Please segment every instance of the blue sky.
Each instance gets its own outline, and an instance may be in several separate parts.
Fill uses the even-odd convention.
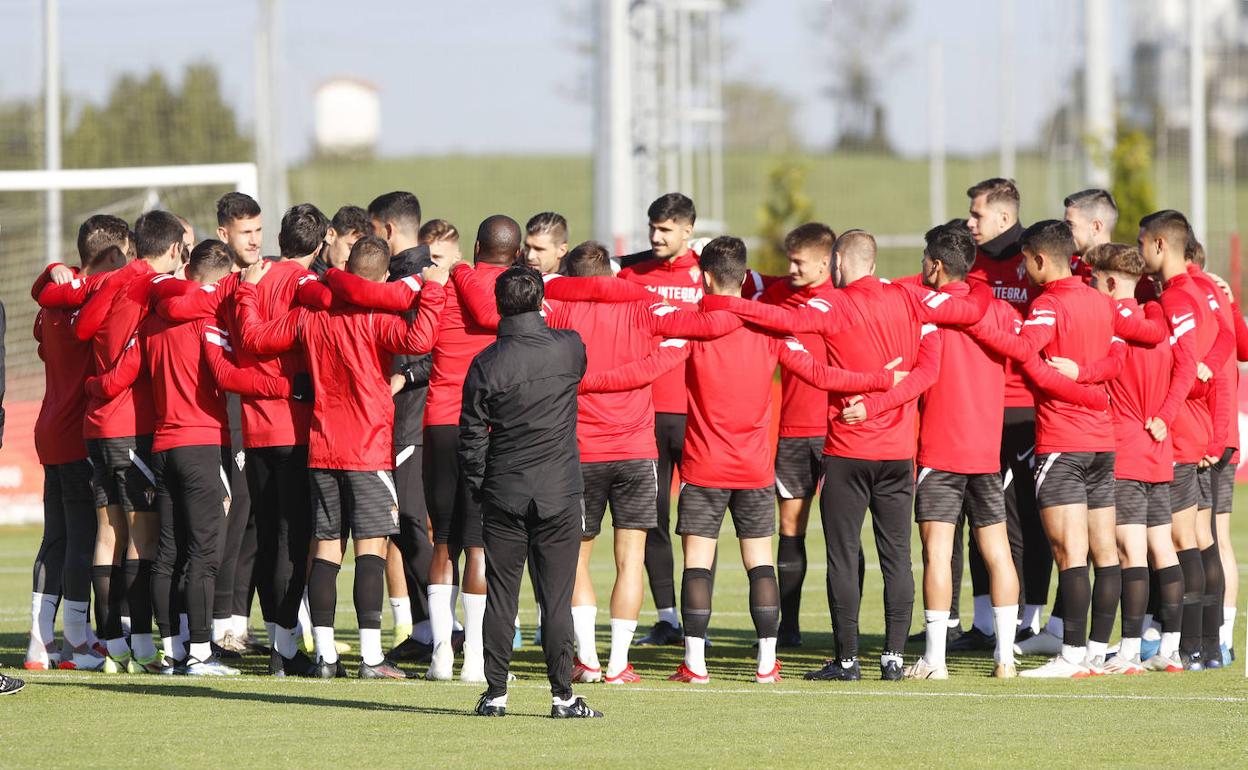
[[[324,0],[284,0],[282,37],[285,91],[281,100],[285,150],[292,158],[303,155],[310,145],[313,88],[324,79],[338,74],[364,78],[380,86],[383,154],[464,152],[582,152],[591,146],[591,107],[573,95],[585,59],[572,48],[577,34],[568,16],[591,0],[458,0],[454,2],[359,0],[349,4]],[[209,60],[219,67],[230,99],[246,122],[254,115],[252,76],[257,0],[176,3],[165,0],[61,0],[63,87],[74,99],[100,100],[118,74],[159,68],[176,75],[189,61]],[[943,50],[947,139],[950,152],[996,152],[999,133],[1001,38],[999,3],[987,0],[912,0],[910,21],[896,38],[897,63],[882,83],[893,142],[903,153],[923,153],[927,135],[929,45],[937,42]],[[832,107],[818,94],[827,81],[826,47],[836,42],[811,24],[820,0],[751,0],[725,22],[727,77],[765,83],[792,95],[798,101],[798,132],[811,143],[826,142]],[[1019,146],[1033,142],[1040,122],[1060,100],[1081,52],[1081,0],[1014,0],[1017,23],[1013,45]],[[0,48],[0,100],[37,94],[41,70],[40,1],[0,0],[0,22],[7,44]],[[1114,60],[1119,75],[1125,74],[1128,40],[1125,0],[1113,0]]]

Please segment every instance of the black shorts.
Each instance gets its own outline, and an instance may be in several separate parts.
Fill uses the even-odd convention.
[[[1213,504],[1213,485],[1214,481],[1212,468],[1207,467],[1202,469],[1198,467],[1196,474],[1198,489],[1198,499],[1197,506],[1199,510],[1212,510]]]
[[[457,425],[425,426],[422,460],[425,497],[433,532],[434,544],[451,545],[453,549],[483,547],[482,524],[482,509],[469,490],[466,479],[461,475],[458,454],[459,430]]]
[[[962,474],[920,466],[916,481],[914,509],[916,522],[933,521],[955,525],[964,508],[973,527],[979,528],[1005,522],[1006,516],[1004,493],[1001,476],[997,473],[979,474]]]
[[[775,462],[775,483],[776,495],[783,499],[799,499],[813,497],[818,491],[822,477],[822,453],[825,441],[823,436],[817,437],[783,437],[778,440]]]
[[[1235,485],[1236,465],[1228,464],[1215,471],[1214,476],[1214,509],[1215,514],[1228,514],[1232,512]]]
[[[1116,525],[1144,525],[1152,527],[1170,524],[1172,520],[1169,482],[1152,483],[1135,480],[1116,479],[1115,487]]]
[[[86,440],[89,459],[92,465],[92,480],[96,508],[117,504],[127,513],[137,510],[155,512],[156,488],[155,474],[152,469],[152,435],[134,437],[91,439]]]
[[[703,487],[687,483],[681,483],[678,504],[676,533],[680,535],[691,535],[710,538],[718,538],[726,510],[730,510],[737,538],[750,538],[771,537],[775,532],[775,515],[774,486],[755,489],[723,489]]]
[[[391,536],[398,533],[398,502],[392,472],[388,470],[356,471],[310,468],[309,473],[314,516],[316,540],[340,540],[350,536],[357,540]]]
[[[1174,478],[1170,485],[1170,504],[1172,513],[1178,513],[1187,509],[1198,506],[1199,498],[1199,482],[1197,478],[1197,464],[1175,464],[1174,469]]]
[[[1046,508],[1063,505],[1086,504],[1089,509],[1101,509],[1115,506],[1114,452],[1056,452],[1036,455],[1035,480],[1037,507],[1042,510]]]
[[[658,523],[656,504],[657,494],[657,461],[649,459],[633,459],[587,463],[581,463],[584,507],[584,537],[591,538],[599,535],[608,502],[611,510],[613,528],[647,530],[654,528]]]

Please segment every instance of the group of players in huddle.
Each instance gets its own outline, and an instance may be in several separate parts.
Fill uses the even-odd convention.
[[[804,223],[787,236],[788,276],[764,276],[748,268],[745,243],[729,236],[694,242],[694,202],[673,192],[649,207],[651,250],[617,258],[592,240],[569,249],[565,218],[547,211],[521,225],[501,214],[481,222],[467,263],[454,225],[423,220],[416,196],[398,191],[328,217],[304,203],[282,216],[278,258],[261,258],[262,211],[251,197],[233,192],[218,201],[218,238],[196,241],[189,223],[167,211],[146,212],[133,224],[98,214],[80,226],[78,266],[49,265],[32,287],[47,385],[34,439],[45,474],[45,535],[35,566],[28,667],[203,675],[238,674],[228,660],[258,646],[246,631],[252,593],[259,598],[273,675],[346,676],[334,635],[337,575],[351,539],[362,678],[409,678],[401,662],[427,663],[427,679],[453,679],[484,682],[482,628],[486,599],[480,504],[461,472],[458,451],[464,376],[499,328],[492,284],[507,267],[525,263],[544,276],[546,324],[579,332],[588,353],[576,424],[586,511],[571,610],[575,642],[574,682],[638,683],[628,657],[631,644],[684,644],[675,682],[709,682],[705,656],[721,523],[730,510],[749,582],[749,609],[757,635],[756,682],[781,679],[777,648],[798,646],[807,523],[816,498],[824,532],[835,656],[806,679],[859,680],[859,608],[863,580],[862,525],[870,509],[884,586],[885,624],[880,678],[947,678],[946,650],[992,650],[995,677],[1016,677],[1016,653],[1054,656],[1021,676],[1078,677],[1220,667],[1230,660],[1237,580],[1228,527],[1237,451],[1237,358],[1248,359],[1248,331],[1224,283],[1203,271],[1203,251],[1181,213],[1162,210],[1143,219],[1134,245],[1110,242],[1118,211],[1108,192],[1090,189],[1065,199],[1065,219],[1020,226],[1018,188],[994,178],[969,188],[970,216],[929,230],[918,275],[889,281],[876,276],[876,240],[867,232]],[[595,642],[597,603],[588,567],[608,507],[617,573],[610,599],[610,656],[601,663]],[[912,516],[923,543],[924,655],[906,667],[902,658],[913,615]],[[967,521],[975,617],[963,633],[957,605]],[[676,524],[684,556],[678,605],[670,521],[672,479],[679,475]],[[647,577],[659,620],[634,642]],[[397,636],[387,652],[380,637],[387,585]],[[773,377],[780,366],[779,443],[773,443]],[[1055,561],[1058,590],[1048,625],[1040,624]],[[54,617],[62,607],[64,645],[54,642]],[[1121,642],[1108,645],[1121,610]]]

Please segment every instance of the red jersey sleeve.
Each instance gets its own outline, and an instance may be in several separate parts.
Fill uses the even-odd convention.
[[[733,312],[744,320],[766,330],[783,334],[812,333],[834,334],[850,326],[854,322],[847,311],[847,303],[839,292],[829,296],[814,298],[798,308],[787,308],[724,295],[706,295],[702,301],[702,311],[725,310]]]
[[[896,284],[903,292],[916,320],[922,323],[933,323],[947,325],[964,326],[972,324],[985,317],[989,303],[993,298],[991,291],[984,283],[976,281],[970,284],[970,292],[964,297],[956,297],[947,293],[908,284]]]
[[[611,276],[593,276],[573,277],[563,276],[546,281],[545,294],[548,299],[560,301],[590,301],[611,303],[641,301],[653,302],[655,295],[639,284]]]
[[[1218,327],[1218,332],[1214,343],[1203,362],[1213,372],[1218,372],[1236,349],[1236,335],[1233,323],[1223,315],[1216,299],[1211,297],[1209,301],[1212,315],[1216,320]]]
[[[1115,302],[1114,324],[1114,334],[1126,341],[1149,345],[1156,345],[1166,341],[1169,331],[1162,317],[1150,316],[1146,313],[1133,313],[1126,309],[1118,307]],[[1157,303],[1145,303],[1145,307]]]
[[[116,292],[111,290],[95,291],[82,306],[73,324],[75,333],[80,341],[86,341],[91,339],[102,324],[110,309]],[[49,287],[50,290],[57,287]]]
[[[247,396],[273,398],[289,398],[292,390],[290,381],[284,378],[270,377],[261,374],[254,368],[240,368],[230,357],[233,351],[224,330],[211,324],[206,324],[203,331],[202,352],[219,389]]]
[[[76,280],[83,279],[78,269],[58,262],[50,264],[41,272],[32,285],[31,294],[32,299],[39,303],[41,299],[41,295],[44,289],[50,286],[57,285],[52,283],[51,273],[54,268],[59,267],[65,267],[73,272]],[[78,301],[78,304],[69,306],[70,307],[76,307],[82,303]],[[85,296],[83,296],[81,301],[85,301]],[[59,309],[67,309],[64,306]]]
[[[942,333],[934,327],[925,327],[925,332],[921,339],[914,367],[905,379],[886,393],[864,398],[864,405],[869,417],[894,409],[916,399],[932,387],[939,376],[943,344]],[[891,380],[893,373],[887,372]]]
[[[1084,367],[1081,367],[1078,376],[1078,383],[1100,383],[1115,379],[1121,374],[1126,359],[1126,343],[1120,339],[1114,338],[1111,343],[1109,355]]]
[[[108,371],[87,379],[85,389],[89,395],[106,400],[114,398],[131,386],[138,377],[143,358],[139,337],[140,332],[136,332],[127,343],[126,347],[113,365]]]
[[[1023,364],[1023,370],[1030,381],[1034,384],[1049,398],[1104,412],[1109,406],[1108,396],[1103,386],[1082,384],[1064,376],[1048,364],[1038,358],[1032,358]]]
[[[1163,292],[1160,305],[1170,324],[1173,359],[1170,381],[1166,397],[1157,415],[1167,426],[1171,425],[1196,380],[1195,322],[1194,317],[1196,309],[1190,296],[1182,292],[1173,290]]]
[[[724,335],[742,326],[743,322],[738,316],[726,311],[715,311],[707,312],[683,310],[675,306],[661,303],[656,303],[650,306],[650,313],[638,317],[648,319],[650,333],[656,336],[703,340],[713,339]]]
[[[418,282],[410,282],[406,279],[387,283],[374,282],[335,268],[331,268],[326,272],[324,280],[334,295],[349,303],[360,307],[401,312],[411,309],[419,298],[420,287]]]
[[[390,352],[404,354],[423,354],[431,351],[438,336],[440,315],[445,303],[445,292],[441,284],[429,283],[422,291],[418,310],[414,319],[409,324],[398,316],[377,316],[380,323],[376,324],[377,333],[376,342]]]
[[[1238,303],[1232,303],[1232,307],[1236,334],[1236,356],[1237,360],[1243,362],[1248,360],[1248,322],[1246,322],[1240,310]]]
[[[1233,409],[1237,408],[1235,402],[1235,383],[1230,380],[1220,368],[1214,376],[1206,399],[1212,416],[1212,433],[1206,454],[1215,457],[1220,457],[1228,443],[1229,423]]]
[[[299,279],[295,295],[295,303],[317,310],[328,310],[332,304],[333,294],[329,288],[313,274],[309,273]]]
[[[985,320],[967,327],[967,332],[975,339],[991,351],[1015,361],[1024,363],[1038,354],[1054,337],[1056,326],[1056,311],[1051,302],[1046,302],[1043,293],[1033,304],[1027,319],[1022,324],[1017,334],[1002,329],[997,325]]]
[[[800,341],[793,337],[775,341],[778,351],[778,359],[781,366],[808,384],[818,389],[841,394],[852,394],[886,390],[892,385],[893,375],[891,371],[861,372],[850,371],[817,362]]]
[[[460,300],[470,317],[479,325],[487,330],[496,331],[500,320],[493,288],[482,280],[479,272],[461,261],[451,270],[451,276]]]
[[[662,342],[655,351],[642,358],[611,369],[585,374],[578,388],[578,394],[630,391],[650,384],[685,361],[691,352],[691,347],[688,341],[683,339],[669,339]]]
[[[258,295],[254,285],[245,282],[240,284],[236,291],[237,323],[240,338],[239,343],[243,350],[258,354],[274,354],[293,348],[297,341],[299,329],[306,314],[312,312],[302,307],[296,308],[277,318],[267,321],[263,321],[258,309]]]
[[[226,293],[219,284],[204,284],[194,290],[178,295],[165,297],[158,299],[155,308],[157,314],[166,320],[175,323],[187,322],[216,316]]]

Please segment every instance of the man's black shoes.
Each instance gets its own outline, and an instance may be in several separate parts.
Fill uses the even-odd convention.
[[[996,644],[996,634],[986,634],[973,626],[963,633],[956,639],[948,642],[947,647],[948,651],[953,652],[994,651]]]
[[[900,662],[893,658],[880,662],[880,681],[901,681],[904,676],[903,668]]]
[[[343,678],[347,678],[347,672],[340,659],[330,664],[318,658],[313,676],[323,679]]]
[[[417,663],[429,663],[432,656],[433,644],[425,645],[413,638],[409,637],[391,649],[387,656],[390,660]]]
[[[634,643],[641,646],[682,645],[684,642],[683,631],[666,620],[655,623],[648,634]]]
[[[4,695],[15,694],[24,688],[25,684],[23,680],[0,674],[0,695]]]
[[[587,718],[599,718],[604,717],[602,713],[591,708],[587,705],[583,697],[576,697],[570,705],[566,705],[552,704],[551,713],[551,718],[558,719]]]
[[[842,661],[838,660],[830,660],[820,669],[808,672],[804,675],[804,679],[812,681],[859,681],[861,677],[861,669],[857,658],[853,658]]]
[[[485,692],[480,698],[474,712],[477,716],[494,717],[502,717],[506,715],[506,710],[504,706],[496,706],[490,704],[490,696]]]

